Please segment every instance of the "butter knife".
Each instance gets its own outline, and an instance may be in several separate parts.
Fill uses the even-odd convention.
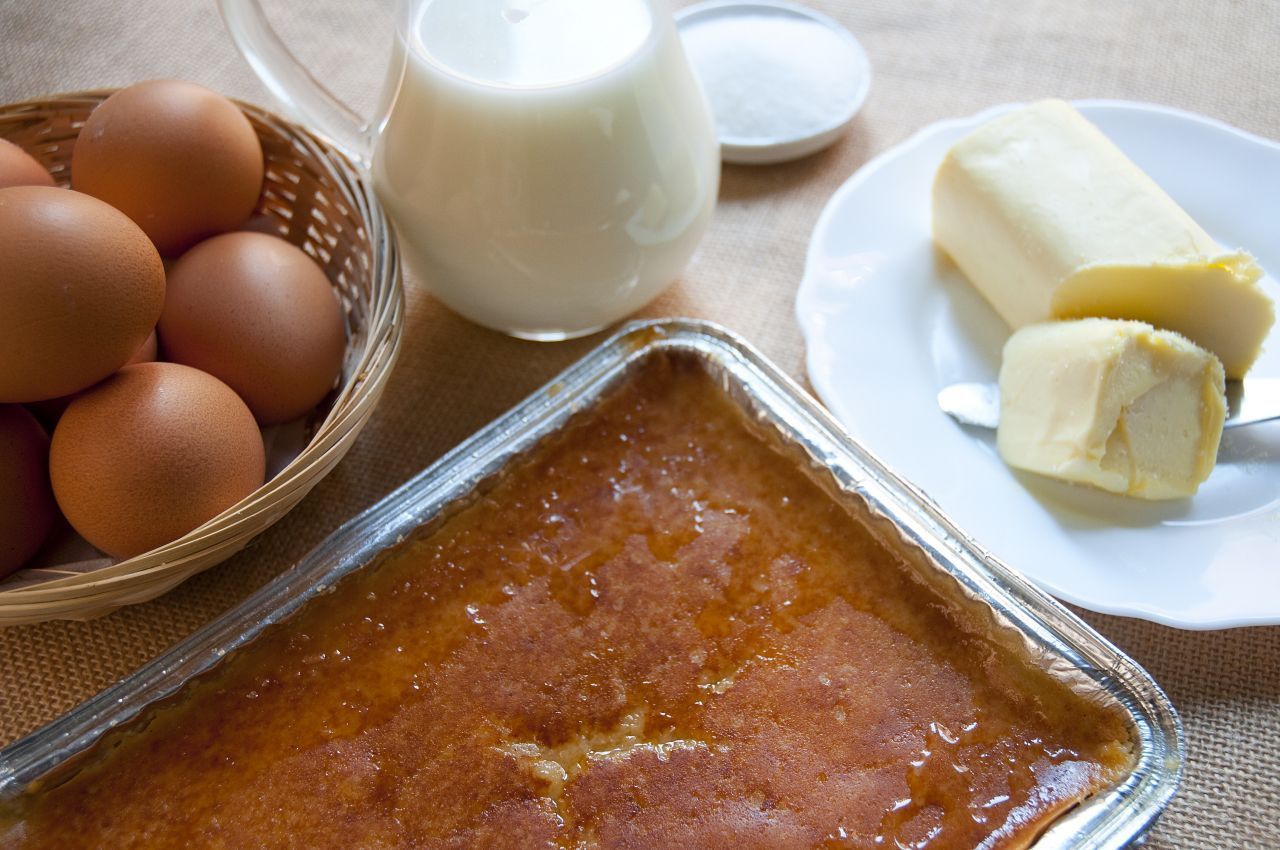
[[[1228,414],[1224,424],[1226,429],[1280,419],[1280,378],[1252,378],[1245,381],[1232,380],[1226,383]],[[998,427],[1000,407],[998,384],[963,382],[944,387],[937,395],[938,406],[960,424],[992,429]]]

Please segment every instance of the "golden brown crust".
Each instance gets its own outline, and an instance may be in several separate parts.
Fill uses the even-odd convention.
[[[888,846],[1012,847],[1039,831],[1045,816],[1107,784],[1126,764],[1124,723],[1038,675],[988,676],[987,671],[1022,663],[957,626],[945,602],[911,579],[898,559],[779,453],[759,440],[704,374],[678,361],[661,361],[536,453],[532,460],[434,533],[401,548],[377,569],[346,583],[231,662],[100,765],[31,803],[22,847],[57,846],[60,836],[93,834],[124,848],[222,842],[224,846],[340,847],[781,848]]]

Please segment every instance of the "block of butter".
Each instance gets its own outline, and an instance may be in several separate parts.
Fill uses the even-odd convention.
[[[1192,496],[1214,468],[1226,412],[1224,370],[1216,357],[1178,334],[1135,321],[1086,319],[1029,325],[1014,333],[1005,345],[999,380],[1001,407],[996,446],[1009,466],[1148,500]]]
[[[1275,318],[1271,300],[1256,284],[1263,273],[1249,253],[1222,248],[1148,176],[1070,104],[1048,99],[995,118],[956,143],[941,163],[933,188],[933,231],[936,242],[1013,328],[1053,318],[1100,317],[1135,319],[1178,332],[1219,356],[1230,378],[1241,378],[1253,363]]]

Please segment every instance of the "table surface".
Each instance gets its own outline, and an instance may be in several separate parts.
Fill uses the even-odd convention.
[[[811,0],[810,4],[844,23],[862,40],[875,73],[870,97],[849,134],[833,148],[793,164],[763,167],[725,166],[712,230],[680,280],[639,315],[709,317],[744,335],[790,374],[804,381],[803,342],[792,312],[810,231],[830,194],[865,161],[937,119],[970,114],[992,104],[1051,96],[1116,98],[1157,102],[1209,115],[1263,136],[1280,139],[1280,5],[1273,0],[1074,0]],[[371,504],[585,353],[602,337],[557,344],[523,343],[479,328],[447,312],[409,272],[404,347],[382,402],[348,456],[294,511],[237,556],[156,600],[88,623],[58,622],[0,630],[0,746],[28,733],[134,669],[289,566],[349,517]],[[1189,754],[1183,787],[1150,836],[1148,847],[1276,848],[1280,843],[1280,627],[1190,633],[1136,620],[1080,612],[1085,619],[1144,665],[1165,688],[1184,718]],[[272,101],[232,46],[212,0],[176,3],[167,0],[5,0],[0,6],[0,103],[157,77],[182,77],[272,109]],[[341,98],[366,113],[377,98],[391,32],[390,0],[266,0],[267,11],[290,45]]]

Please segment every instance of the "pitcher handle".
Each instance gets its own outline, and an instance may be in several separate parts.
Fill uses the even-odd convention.
[[[271,26],[258,0],[219,0],[220,12],[236,46],[254,71],[278,102],[295,117],[335,144],[352,159],[368,167],[370,160],[372,141],[370,124],[324,87],[292,53]]]

